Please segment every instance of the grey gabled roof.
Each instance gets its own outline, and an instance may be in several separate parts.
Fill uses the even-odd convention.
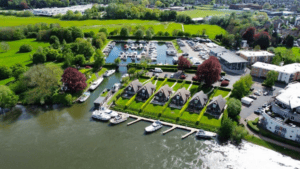
[[[143,86],[139,91],[143,89],[144,89],[149,93],[147,94],[152,95],[156,88],[157,87],[150,82],[149,82]]]
[[[210,48],[210,50],[218,55],[217,57],[221,58],[229,63],[247,63],[248,61],[232,52],[229,50],[223,47],[218,47],[214,48]]]
[[[194,95],[191,100],[191,101],[194,100],[199,100],[202,105],[206,104],[207,100],[208,100],[208,96],[202,91],[198,92],[195,94]]]
[[[185,100],[185,103],[190,96],[190,91],[186,90],[184,87],[178,90],[177,91],[172,98],[173,98],[177,95],[181,96],[184,102]]]
[[[226,104],[226,100],[220,95],[218,96],[217,96],[213,98],[212,99],[208,105],[209,106],[214,103],[215,103],[219,106],[220,110],[223,110]]]
[[[159,89],[160,90],[156,93],[159,93],[160,91],[164,92],[162,93],[167,97],[172,94],[172,90],[173,91],[171,87],[170,88],[167,84],[165,85]]]
[[[142,87],[142,83],[139,82],[137,78],[136,80],[132,81],[127,87],[129,87],[129,86],[133,88],[133,89],[136,93],[139,89],[140,88]]]

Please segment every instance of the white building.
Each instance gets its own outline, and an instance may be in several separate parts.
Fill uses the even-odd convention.
[[[258,61],[268,63],[270,63],[275,55],[274,54],[267,51],[252,51],[240,50],[242,51],[238,51],[237,54],[241,56],[241,57],[245,59],[251,64],[252,64]]]
[[[287,83],[298,80],[300,79],[300,63],[295,63],[282,66],[279,66],[271,64],[259,62],[256,62],[256,63],[252,65],[251,74],[252,76],[259,77],[266,77],[268,72],[268,71],[273,70],[279,73],[278,76],[277,80],[280,81]]]

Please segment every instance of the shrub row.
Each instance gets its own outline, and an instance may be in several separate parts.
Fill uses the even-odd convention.
[[[166,81],[172,82],[176,82],[178,80],[174,79],[169,79]]]
[[[226,91],[231,91],[231,89],[230,88],[222,87],[218,87],[218,89]]]
[[[225,76],[227,74],[225,72],[221,72],[221,76]]]
[[[184,112],[187,108],[192,97],[191,96],[182,108],[179,113],[179,117],[181,117]]]
[[[135,99],[137,94],[136,94],[132,97],[131,98],[125,105],[125,108],[129,108],[128,107]]]
[[[255,125],[254,126],[253,121],[248,121],[247,123],[248,127],[255,131],[255,132],[259,133],[260,132],[259,128]]]

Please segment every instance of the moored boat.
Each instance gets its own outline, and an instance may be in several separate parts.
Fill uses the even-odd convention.
[[[163,124],[162,126],[162,123],[158,120],[156,121],[149,126],[145,128],[145,131],[149,133],[152,132],[153,132],[162,128]]]
[[[95,90],[101,83],[103,81],[103,77],[101,77],[94,82],[92,84],[89,89],[91,90]]]
[[[92,118],[95,119],[103,121],[107,121],[111,119],[111,118],[112,117],[107,114],[101,111],[97,110],[95,110],[92,115]]]
[[[129,115],[124,113],[122,114],[119,113],[117,116],[111,119],[110,118],[110,123],[114,124],[118,124],[123,122],[127,120],[129,116]]]
[[[211,132],[206,131],[202,129],[198,130],[198,132],[196,133],[196,137],[202,138],[209,139],[216,136],[216,134]]]
[[[84,102],[89,98],[91,93],[89,92],[85,92],[80,96],[79,101],[80,102]]]
[[[115,73],[115,70],[107,70],[104,74],[104,75],[102,76],[107,77]]]

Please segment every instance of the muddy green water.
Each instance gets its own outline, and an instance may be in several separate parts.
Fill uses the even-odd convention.
[[[164,126],[160,131],[147,135],[144,134],[144,128],[150,124],[146,122],[139,122],[130,126],[125,125],[134,119],[131,119],[124,123],[115,126],[111,126],[107,123],[93,121],[91,118],[93,106],[93,101],[97,98],[104,88],[111,88],[113,84],[119,81],[121,72],[105,79],[99,88],[93,92],[90,98],[84,104],[77,104],[68,108],[60,108],[56,106],[38,111],[24,110],[22,114],[2,118],[0,125],[0,169],[85,169],[102,168],[100,169],[113,168],[240,168],[299,168],[300,162],[270,150],[245,142],[240,150],[232,145],[222,146],[218,145],[215,140],[209,141],[195,139],[193,135],[182,141],[180,137],[188,132],[180,130],[175,130],[165,135],[160,133],[168,128]]]

